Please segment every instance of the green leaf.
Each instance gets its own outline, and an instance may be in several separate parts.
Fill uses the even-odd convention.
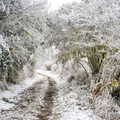
[[[82,28],[83,27],[79,27],[78,30],[81,30]]]
[[[107,55],[107,52],[103,52],[102,55],[104,59]]]
[[[86,33],[86,37],[90,36],[89,35],[89,33]]]
[[[114,79],[111,84],[113,86],[117,88],[118,87],[118,83],[116,79]]]
[[[114,47],[113,49],[114,53],[114,54],[118,52],[118,49]]]
[[[25,30],[24,36],[27,37],[32,35],[26,31]]]
[[[111,65],[111,63],[112,63],[114,59],[110,59],[112,60],[109,62],[109,65]]]
[[[79,36],[80,35],[75,35],[74,38],[78,38]]]

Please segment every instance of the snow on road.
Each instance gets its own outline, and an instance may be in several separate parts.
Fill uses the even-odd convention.
[[[21,82],[19,83],[21,84],[11,85],[9,86],[9,90],[1,91],[0,92],[0,110],[3,109],[8,109],[14,106],[14,104],[10,104],[3,101],[2,99],[3,97],[8,98],[16,96],[19,92],[20,93],[29,87],[33,85],[33,83],[34,83],[41,80],[41,79],[44,77],[36,74],[37,75],[33,78],[28,78],[25,80]]]
[[[60,79],[58,75],[55,75],[49,71],[41,70],[37,70],[36,72],[36,76],[33,78],[29,78],[27,79],[19,85],[17,85],[11,86],[9,91],[0,92],[0,120],[100,120],[100,118],[94,115],[93,111],[89,109],[90,107],[89,101],[90,95],[90,91],[86,89],[86,87],[85,86],[81,86],[75,81],[68,82],[61,79]]]

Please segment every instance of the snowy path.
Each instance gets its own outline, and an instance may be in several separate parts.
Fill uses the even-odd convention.
[[[42,79],[36,82],[31,86],[25,89],[18,94],[18,95],[11,97],[8,98],[4,97],[1,98],[3,102],[5,102],[7,104],[11,104],[13,105],[11,108],[7,109],[2,109],[0,112],[0,120],[100,120],[99,118],[95,116],[91,110],[89,108],[89,98],[88,98],[90,93],[78,84],[77,82],[73,81],[71,83],[65,82],[61,82],[54,76],[43,71],[36,71],[43,76],[44,76]]]

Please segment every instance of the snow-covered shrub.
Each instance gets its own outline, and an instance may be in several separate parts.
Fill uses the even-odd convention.
[[[113,98],[116,104],[117,103],[120,107],[120,86],[118,86],[118,87],[114,89],[111,93]]]
[[[83,68],[80,69],[80,68],[76,71],[75,76],[75,78],[81,81],[82,80],[86,78],[86,74]]]
[[[62,77],[66,77],[70,76],[72,72],[71,66],[68,61],[66,64],[62,65],[62,70],[60,74]]]
[[[58,74],[60,77],[64,78],[69,77],[72,73],[72,71],[71,66],[69,62],[67,62],[67,63],[63,65],[64,64],[59,63],[55,64],[52,65],[51,70],[53,72],[56,74]]]
[[[53,64],[51,68],[51,70],[52,72],[56,72],[58,69],[58,65],[57,64]]]
[[[47,62],[46,64],[45,62],[45,66],[46,70],[47,70],[51,71],[52,65],[52,63],[51,62]]]
[[[112,120],[119,119],[119,115],[118,110],[119,110],[119,106],[118,106],[114,103],[113,102],[111,97],[107,98],[105,97],[103,98],[102,96],[101,98],[97,98],[97,100],[95,102],[95,113],[103,119],[108,120]]]

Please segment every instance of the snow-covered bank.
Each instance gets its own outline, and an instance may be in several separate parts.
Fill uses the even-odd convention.
[[[39,81],[42,80],[43,76],[41,76],[37,74],[36,73],[35,77],[31,78],[28,78],[21,82],[20,84],[12,85],[9,86],[9,90],[1,91],[0,92],[0,110],[5,109],[3,110],[8,109],[14,106],[14,104],[7,103],[2,100],[2,98],[10,98],[15,96],[19,93],[20,93],[26,89],[34,84],[34,83]]]
[[[83,88],[86,86],[79,86],[76,81],[72,81],[71,83],[67,83],[67,85],[68,86],[64,87],[58,91],[58,95],[56,99],[54,105],[55,103],[53,110],[53,115],[50,120],[80,120],[100,120],[102,119],[97,116],[96,116],[92,110],[90,110],[89,98],[91,98],[90,93],[90,91]]]

